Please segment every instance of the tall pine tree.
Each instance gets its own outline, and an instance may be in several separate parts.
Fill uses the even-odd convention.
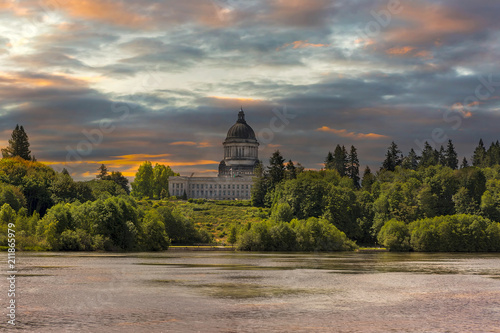
[[[402,165],[402,167],[406,169],[415,170],[418,168],[419,162],[420,157],[417,155],[413,148],[412,148],[407,156],[403,158]]]
[[[29,145],[28,137],[24,130],[23,126],[16,125],[15,129],[12,133],[11,138],[8,142],[9,142],[9,146],[1,150],[3,158],[14,157],[20,157],[26,160],[36,160],[31,156],[31,152],[29,148],[30,144]]]
[[[482,139],[481,138],[478,145],[475,149],[472,158],[472,165],[478,167],[485,167],[486,165],[486,150]]]
[[[347,161],[347,152],[344,146],[337,145],[334,152],[333,157],[333,165],[335,170],[337,170],[340,175],[340,176],[344,177],[346,175]]]
[[[458,157],[451,139],[450,141],[449,139],[445,153],[445,165],[455,170],[456,169],[458,168]]]
[[[359,160],[357,154],[357,149],[353,146],[351,146],[347,164],[347,176],[352,179],[353,183],[356,188],[360,187],[359,181],[360,183],[359,170]]]
[[[402,163],[401,151],[398,148],[397,144],[393,141],[389,147],[388,148],[385,159],[382,166],[382,169],[385,169],[389,171],[394,171],[396,167],[401,165]]]
[[[434,166],[438,164],[439,162],[439,151],[435,150],[426,140],[424,150],[422,151],[422,155],[420,163],[420,166],[426,168],[430,166]]]
[[[328,154],[326,158],[324,163],[325,167],[326,170],[330,170],[334,169],[334,158],[332,153],[330,152],[328,152]]]
[[[271,187],[274,188],[275,185],[282,181],[285,177],[285,166],[284,164],[285,160],[278,149],[273,154],[270,159],[270,166],[268,167],[268,171],[270,178],[271,183]]]
[[[465,156],[462,161],[462,163],[460,167],[461,169],[469,167],[469,164]]]

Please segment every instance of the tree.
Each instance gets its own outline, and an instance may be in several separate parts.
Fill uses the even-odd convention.
[[[177,174],[168,166],[163,165],[159,164],[156,164],[153,170],[153,182],[154,184],[153,197],[159,199],[163,196],[161,194],[163,190],[168,190],[168,180],[170,176],[174,176]]]
[[[129,183],[128,179],[124,176],[123,176],[121,172],[117,171],[112,171],[111,174],[106,178],[114,182],[122,188],[128,195],[130,192],[130,190],[128,185]]]
[[[419,166],[421,166],[424,168],[426,168],[430,166],[434,166],[439,164],[439,151],[435,150],[426,140],[424,150],[422,151],[422,155],[421,160]]]
[[[352,179],[353,183],[356,188],[360,188],[359,180],[360,182],[359,171],[359,160],[357,155],[357,151],[355,147],[351,145],[350,153],[348,157],[347,170],[347,176]]]
[[[413,148],[412,148],[407,156],[403,158],[402,165],[403,168],[412,170],[416,170],[418,167],[420,157],[417,155]]]
[[[438,164],[444,166],[446,166],[447,163],[446,158],[445,150],[443,146],[441,144],[438,154]]]
[[[449,140],[447,146],[445,153],[445,163],[444,165],[449,167],[455,170],[458,168],[458,156],[455,150],[455,148],[451,140]]]
[[[284,164],[285,160],[282,156],[279,150],[276,150],[273,154],[270,159],[270,165],[268,168],[272,189],[277,184],[283,180],[285,176],[285,166]]]
[[[251,198],[252,206],[259,207],[264,207],[265,201],[265,197],[270,185],[269,184],[269,177],[265,170],[263,165],[261,161],[259,161],[256,166],[254,170],[255,177],[254,178],[254,182],[253,186],[251,190]]]
[[[344,146],[337,145],[334,152],[333,157],[333,169],[337,170],[337,171],[341,177],[345,176],[346,174],[347,162],[348,155],[347,157],[347,152]]]
[[[152,199],[154,191],[154,174],[152,165],[150,161],[145,161],[139,168],[135,176],[134,182],[131,184],[132,188],[132,195],[139,198],[146,197]]]
[[[16,125],[15,129],[12,133],[11,138],[8,142],[9,142],[9,146],[1,150],[4,158],[14,157],[18,156],[26,160],[31,160],[35,159],[31,157],[31,152],[29,149],[30,143],[29,145],[28,137],[24,130],[23,126]]]
[[[103,164],[101,164],[101,165],[98,169],[99,172],[96,178],[102,180],[107,180],[108,178],[108,172],[107,167]]]
[[[292,160],[289,160],[289,161],[286,166],[286,179],[295,179],[297,175],[296,170],[296,168]]]
[[[478,167],[485,167],[486,165],[486,150],[482,139],[481,138],[478,145],[475,149],[472,158],[472,165]]]
[[[489,166],[493,166],[499,164],[500,164],[500,142],[497,140],[496,142],[491,144],[486,154],[486,164]]]
[[[397,166],[401,165],[402,162],[401,153],[394,141],[393,141],[389,147],[388,148],[385,159],[382,166],[382,169],[385,169],[389,171],[394,171]]]
[[[144,244],[147,250],[152,251],[156,251],[167,250],[170,244],[170,240],[165,230],[165,226],[163,222],[160,214],[155,210],[150,210],[144,218],[143,223],[143,230],[145,239]]]
[[[366,167],[363,174],[362,182],[361,182],[363,190],[368,191],[370,192],[371,190],[372,185],[376,180],[376,179],[375,175],[373,175],[369,166],[366,166]]]
[[[462,163],[460,167],[460,169],[466,168],[469,167],[469,164],[465,156],[462,161]]]
[[[328,152],[327,156],[324,163],[325,167],[326,170],[330,170],[334,169],[334,158],[332,153],[330,152]]]
[[[234,246],[234,242],[235,244],[237,240],[237,230],[235,225],[234,224],[230,230],[230,233],[227,240],[231,245],[232,246]]]

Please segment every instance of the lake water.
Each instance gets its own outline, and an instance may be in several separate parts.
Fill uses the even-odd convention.
[[[17,253],[18,274],[16,283],[17,331],[42,332],[500,332],[500,254],[340,253],[319,254],[203,252],[165,252],[158,253],[118,254],[96,253]],[[4,277],[0,283],[3,318],[0,328],[6,329],[7,284]]]

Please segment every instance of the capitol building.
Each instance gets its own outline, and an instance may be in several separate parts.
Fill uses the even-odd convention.
[[[238,118],[235,124],[228,130],[226,138],[223,144],[224,158],[219,165],[219,172],[217,177],[198,177],[174,176],[169,178],[169,191],[170,195],[180,197],[185,195],[189,198],[201,198],[219,200],[247,200],[251,198],[251,192],[255,167],[258,165],[258,148],[259,144],[256,138],[254,130],[247,124],[243,110],[241,109],[238,114]]]

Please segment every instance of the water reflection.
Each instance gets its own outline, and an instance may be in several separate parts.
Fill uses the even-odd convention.
[[[498,331],[498,319],[500,315],[500,254],[350,253],[279,253],[167,252],[161,253],[117,254],[79,253],[22,253],[19,259],[22,268],[18,277],[18,319],[20,329],[32,332],[84,331],[129,332],[193,332],[258,332],[262,331],[319,332],[421,332]]]

